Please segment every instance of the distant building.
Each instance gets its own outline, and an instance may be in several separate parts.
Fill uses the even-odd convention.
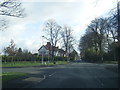
[[[54,52],[54,56],[64,56],[62,57],[66,56],[66,52],[62,49],[59,49],[59,47],[52,46],[50,42],[47,42],[47,44],[40,47],[38,51],[38,55],[42,56],[42,54],[45,56],[51,56],[52,54],[51,55],[52,52],[52,48]]]

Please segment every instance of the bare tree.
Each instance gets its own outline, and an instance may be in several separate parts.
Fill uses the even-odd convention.
[[[54,56],[54,51],[53,47],[57,47],[56,46],[61,37],[60,36],[61,26],[56,23],[55,20],[49,19],[51,20],[49,20],[45,23],[45,27],[44,30],[46,31],[47,37],[45,37],[48,41],[49,39],[49,41],[51,44],[51,49],[52,59],[55,59],[53,58]]]
[[[64,26],[62,31],[61,34],[63,42],[63,47],[64,47],[67,54],[68,60],[70,59],[69,56],[69,55],[71,51],[72,49],[73,51],[74,40],[76,39],[73,38],[73,34],[72,29],[68,26]]]
[[[17,17],[24,17],[25,13],[24,15],[24,10],[21,6],[21,2],[17,0],[2,0],[0,3],[0,15],[3,15]]]
[[[117,30],[118,26],[117,23],[118,23],[117,19],[117,15],[116,10],[112,12],[112,14],[108,17],[107,24],[108,22],[107,27],[108,36],[113,39],[114,42],[114,44],[117,39]],[[114,12],[115,13],[113,13],[113,12]],[[111,35],[112,35],[112,36],[111,37]]]
[[[5,30],[8,26],[8,21],[5,19],[1,19],[0,17],[0,30]]]
[[[13,40],[11,40],[10,45],[8,47],[4,48],[5,55],[6,54],[8,54],[10,56],[15,56],[17,52],[16,46]]]
[[[24,8],[22,8],[21,2],[18,0],[1,0],[0,5],[0,15],[3,16],[1,15],[8,16],[17,17],[21,18],[25,17]],[[0,30],[5,30],[8,26],[8,21],[5,19],[1,19],[0,17]]]
[[[113,47],[114,53],[113,51],[114,59],[115,60],[117,60],[116,53],[116,48],[115,50],[116,46],[116,41],[118,41],[118,32],[117,31],[118,27],[117,22],[118,24],[117,17],[117,13],[116,9],[112,10],[112,13],[110,13],[110,15],[107,19],[106,30],[105,34],[106,32],[106,34],[108,45],[109,49],[108,47],[108,53],[111,49],[110,46],[111,48],[111,44],[112,44],[114,48]]]

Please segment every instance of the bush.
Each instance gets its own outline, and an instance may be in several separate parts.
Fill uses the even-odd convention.
[[[55,56],[54,59],[56,61],[67,61],[67,57]]]
[[[34,56],[28,57],[30,56],[22,56],[24,57],[20,56],[7,56],[3,55],[2,58],[2,62],[7,62],[20,61],[41,61],[41,57]]]

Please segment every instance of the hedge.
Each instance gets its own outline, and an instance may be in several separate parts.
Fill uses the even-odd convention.
[[[2,62],[7,62],[20,61],[42,61],[42,56],[7,56],[3,55],[2,58]],[[65,57],[55,56],[54,59],[54,61],[67,61],[67,57]],[[44,55],[44,59],[43,57],[44,61],[49,61],[47,60],[52,61],[51,57],[45,56]]]

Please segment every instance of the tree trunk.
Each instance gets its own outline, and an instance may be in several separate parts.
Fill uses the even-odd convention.
[[[100,55],[100,59],[103,63],[103,57],[102,46],[102,42],[100,40],[99,45]]]

